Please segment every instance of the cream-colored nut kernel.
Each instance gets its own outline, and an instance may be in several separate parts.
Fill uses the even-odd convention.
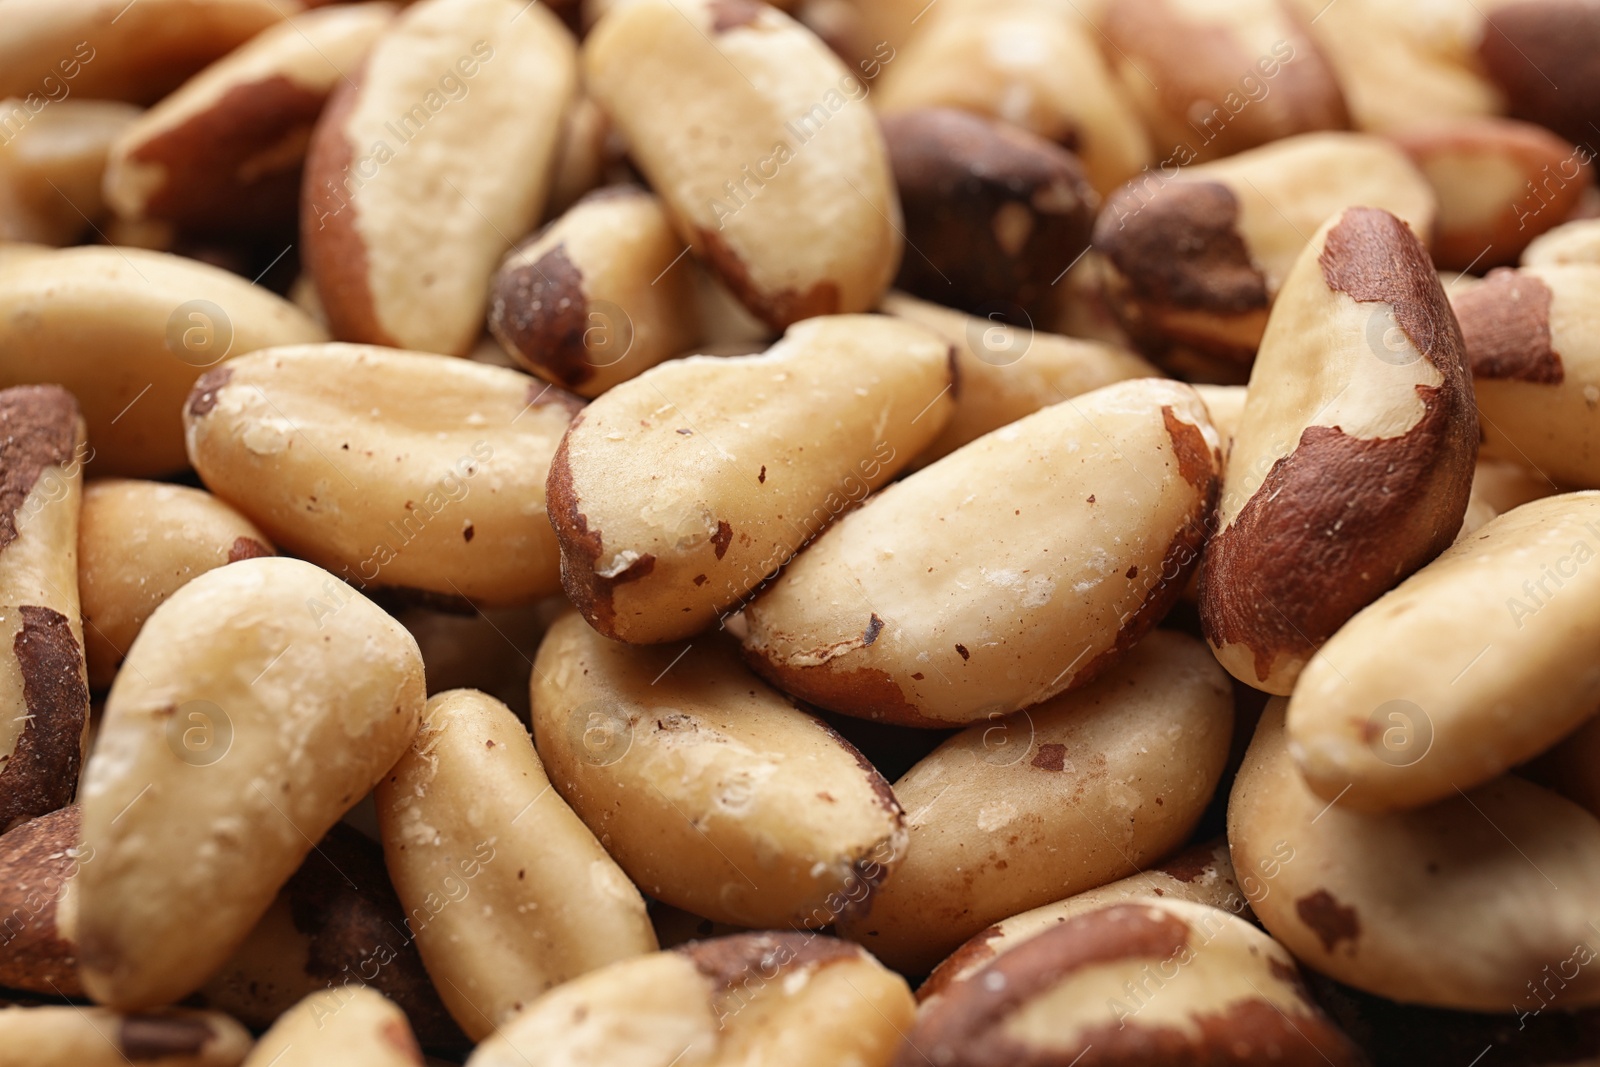
[[[751,675],[721,638],[697,638],[689,649],[631,647],[607,640],[572,613],[552,626],[536,658],[531,685],[534,737],[552,783],[637,885],[650,896],[714,920],[750,927],[827,926],[863,904],[905,854],[904,816],[885,779],[835,732]]]
[[[562,547],[562,586],[592,625],[611,638],[642,643],[673,640],[699,633],[740,602],[837,518],[891,478],[939,434],[955,405],[951,348],[943,338],[920,326],[885,316],[824,316],[794,325],[767,353],[746,357],[694,357],[670,361],[606,393],[578,415],[549,469],[549,514]]]
[[[127,248],[80,247],[0,263],[0,386],[52,381],[72,391],[83,408],[100,475],[153,476],[186,468],[181,424],[174,416],[201,371],[227,358],[272,345],[325,341],[324,331],[292,304],[240,277],[188,258]]]
[[[1585,264],[1600,267],[1600,219],[1585,219],[1566,223],[1546,232],[1534,240],[1523,252],[1520,261],[1523,267],[1535,267]]]
[[[775,8],[745,0],[636,0],[609,13],[584,42],[584,67],[588,91],[613,118],[634,160],[664,202],[681,235],[750,311],[776,330],[812,316],[866,311],[875,306],[894,276],[901,257],[900,210],[881,132],[865,99],[868,89],[814,34]]]
[[[306,161],[301,211],[301,250],[338,339],[462,356],[481,332],[491,274],[512,240],[529,230],[542,214],[565,109],[576,92],[576,49],[570,33],[545,5],[509,0],[424,0],[407,8],[376,41],[358,77],[340,82],[316,127]]]
[[[0,99],[0,241],[23,241],[57,245],[72,244],[100,219],[105,211],[101,195],[102,172],[113,142],[139,115],[138,109],[121,103],[64,99],[52,103],[36,97],[31,102],[21,98]]]
[[[1600,632],[1600,491],[1550,497],[1523,505],[1495,519],[1359,614],[1325,644],[1304,671],[1289,706],[1289,745],[1313,792],[1354,811],[1381,812],[1415,808],[1478,786],[1556,743],[1600,707],[1600,673],[1591,654]]]
[[[1473,118],[1406,129],[1393,135],[1428,180],[1438,199],[1438,214],[1432,246],[1434,261],[1442,268],[1462,271],[1487,269],[1514,263],[1530,241],[1567,219],[1594,181],[1589,154],[1536,125],[1499,118]]]
[[[1120,346],[1016,327],[970,315],[892,291],[884,300],[881,311],[932,329],[949,341],[955,353],[955,410],[940,436],[916,456],[913,467],[926,466],[976,439],[1050,405],[1125,379],[1160,376],[1156,369],[1140,357]]]
[[[1225,461],[1231,453],[1232,446],[1241,426],[1248,395],[1247,386],[1198,384],[1194,386],[1205,404],[1221,443],[1221,451]],[[1223,492],[1227,493],[1226,480],[1224,475]]]
[[[256,1043],[243,1067],[322,1067],[335,1063],[345,1067],[424,1067],[422,1052],[402,1010],[380,993],[365,986],[348,984],[310,994],[276,1022]]]
[[[527,731],[506,706],[480,692],[462,688],[432,697],[411,748],[378,786],[376,796],[387,864],[401,901],[410,915],[440,896],[460,901],[414,930],[418,946],[447,1006],[468,1036],[481,1041],[547,990],[614,961],[655,951],[657,943],[641,895],[552,786]]]
[[[491,286],[488,328],[519,363],[543,379],[592,398],[689,348],[699,338],[691,268],[677,263],[684,249],[660,200],[642,188],[618,185],[590,194],[502,263]]]
[[[1090,680],[1120,658],[1175,602],[1197,560],[1216,493],[1219,444],[1201,402],[1190,386],[1155,378],[1113,384],[1043,410],[986,435],[881,492],[815,541],[746,610],[745,652],[759,672],[802,699],[845,714],[922,726],[959,725],[1023,709]]]
[[[436,356],[353,344],[276,348],[230,362],[201,378],[183,411],[191,461],[211,491],[255,522],[280,545],[363,587],[397,587],[490,605],[522,604],[559,591],[558,548],[544,509],[543,485],[553,455],[579,401],[517,372]],[[341,593],[321,606],[335,609]]]
[[[555,217],[565,212],[583,196],[604,183],[607,168],[617,160],[612,148],[612,131],[609,116],[588,96],[581,93],[571,99],[564,119],[560,142],[557,149],[546,206],[546,217]]]
[[[723,937],[619,963],[576,980],[546,995],[478,1047],[467,1063],[472,1067],[557,1067],[568,1064],[626,1064],[630,1067],[741,1067],[746,1064],[887,1066],[913,1020],[914,1002],[904,980],[881,966],[859,947],[817,934],[767,932]]]
[[[1483,283],[1455,295],[1453,301],[1466,347],[1482,422],[1485,452],[1499,458],[1529,465],[1546,477],[1571,488],[1600,488],[1600,265],[1560,265],[1493,271]]]
[[[1390,141],[1366,135],[1333,132],[1300,135],[1212,163],[1146,173],[1109,197],[1097,224],[1095,246],[1106,257],[1106,296],[1130,333],[1148,352],[1174,362],[1192,355],[1249,366],[1262,339],[1271,307],[1317,228],[1352,205],[1374,207],[1397,215],[1425,242],[1432,231],[1436,207],[1433,189],[1404,153]]]
[[[99,690],[110,686],[127,651],[148,616],[178,588],[201,573],[239,560],[275,554],[266,536],[234,509],[199,489],[148,481],[108,479],[91,481],[84,487],[78,539],[78,581],[85,627],[85,646],[90,687]]]
[[[1499,514],[1533,501],[1558,493],[1560,489],[1552,481],[1520,463],[1480,455],[1474,474],[1472,492]]]
[[[46,102],[69,93],[81,99],[115,99],[147,104],[160,99],[201,68],[224,55],[268,27],[302,10],[301,0],[145,0],[130,6],[123,0],[7,0],[5,36],[0,39],[0,97],[18,96]]]
[[[1157,630],[1098,682],[1013,715],[976,723],[943,744],[894,784],[895,795],[909,813],[906,858],[863,908],[840,921],[840,932],[905,974],[925,973],[967,938],[999,920],[1123,877],[1177,848],[1192,833],[1222,774],[1231,734],[1232,700],[1227,678],[1198,640]]]
[[[1412,812],[1369,816],[1329,802],[1306,787],[1289,752],[1281,698],[1269,704],[1233,788],[1228,807],[1228,836],[1236,870],[1253,869],[1271,861],[1275,849],[1292,848],[1294,859],[1279,865],[1270,894],[1253,902],[1253,911],[1271,935],[1306,965],[1349,985],[1401,1002],[1484,1012],[1522,1011],[1532,1000],[1527,983],[1540,981],[1546,967],[1570,977],[1559,994],[1566,1011],[1600,1003],[1600,970],[1566,962],[1600,956],[1600,821],[1571,802],[1511,775]],[[1427,646],[1393,635],[1385,647],[1408,651],[1406,674],[1429,662]]]
[[[1097,1065],[1225,1063],[1251,1067],[1321,1063],[1339,1067],[1360,1067],[1368,1061],[1310,997],[1289,952],[1242,918],[1205,904],[1152,898],[1105,906],[1077,916],[1026,941],[923,1009],[892,1067],[917,1067],[929,1063],[960,1067],[983,1067],[998,1063],[1072,1063],[1093,1051]]]
[[[63,1005],[34,1007],[0,1007],[0,1047],[6,1051],[7,1062],[30,1067],[125,1067],[132,1062],[144,1067],[239,1067],[252,1047],[251,1035],[235,1021],[219,1013],[170,1008],[154,1012],[124,1014],[107,1008]]]
[[[1083,914],[1109,905],[1148,899],[1182,900],[1211,906],[1245,918],[1250,918],[1248,899],[1235,876],[1225,838],[1189,848],[1154,867],[1049,904],[1011,916],[979,932],[941,962],[918,988],[919,1013],[931,1010],[930,1005],[983,970],[990,962],[1042,933]],[[1260,885],[1248,875],[1245,879],[1248,888]]]
[[[1284,285],[1253,368],[1244,415],[1227,464],[1224,493],[1200,578],[1200,615],[1208,641],[1231,674],[1257,689],[1286,695],[1311,654],[1352,616],[1443,550],[1457,535],[1467,508],[1478,440],[1476,413],[1457,324],[1424,248],[1401,220],[1381,210],[1351,207],[1319,228]]]
[[[0,834],[27,819],[62,808],[73,800],[87,744],[89,712],[78,582],[77,543],[83,466],[86,454],[83,420],[72,396],[57,386],[29,386],[0,390],[0,595],[0,706],[7,710],[0,718]]]
[[[29,820],[0,835],[0,941],[0,986],[51,996],[83,997],[76,969],[76,876],[83,863],[92,861],[93,853],[78,847],[81,812],[75,804]]]
[[[1107,59],[1150,132],[1157,150],[1170,153],[1169,162],[1181,166],[1229,155],[1293,135],[1349,127],[1349,115],[1334,72],[1306,26],[1282,0],[1116,0],[1097,23],[1105,36]]]
[[[874,103],[885,115],[923,107],[953,107],[1000,119],[1067,146],[1081,157],[1091,183],[1103,196],[1140,171],[1151,159],[1150,143],[1135,109],[1098,50],[1101,37],[1077,12],[1048,0],[944,0],[921,17],[916,34],[885,67],[874,89]]]
[[[364,54],[395,14],[392,3],[359,3],[302,13],[270,28],[204,70],[144,114],[120,135],[112,149],[104,177],[106,200],[120,216],[132,220],[151,218],[222,231],[259,230],[274,232],[294,223],[305,152],[313,125],[334,88],[358,74]]]
[[[168,1003],[195,990],[241,943],[315,842],[380,779],[410,743],[424,705],[422,667],[415,643],[400,625],[355,590],[341,589],[336,609],[318,613],[312,606],[341,584],[333,575],[300,560],[260,557],[213,570],[184,585],[148,618],[112,688],[81,792],[84,844],[96,853],[80,874],[80,974],[91,997],[115,1007],[142,1008]],[[206,902],[204,909],[174,906],[184,900]]]

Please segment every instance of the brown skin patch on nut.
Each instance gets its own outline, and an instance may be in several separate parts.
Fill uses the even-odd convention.
[[[567,387],[578,387],[593,378],[596,369],[589,359],[585,342],[588,302],[581,272],[568,256],[564,244],[559,244],[534,261],[505,265],[495,275],[490,296],[488,328],[502,345],[524,365]]]
[[[1066,745],[1058,743],[1045,743],[1038,746],[1038,750],[1030,765],[1045,771],[1058,773],[1064,770]]]
[[[803,291],[788,289],[769,293],[756,286],[739,256],[717,231],[700,227],[696,232],[700,251],[721,279],[744,306],[770,327],[780,331],[792,323],[808,318],[839,313],[840,293],[836,282],[822,280]]]
[[[573,419],[585,408],[586,401],[577,395],[550,383],[535,380],[530,382],[526,395],[525,406],[538,408],[554,404],[564,407]]]
[[[271,548],[252,538],[242,536],[235,539],[228,552],[227,563],[234,563],[253,558],[269,557],[276,554]]]
[[[120,1018],[116,1033],[116,1045],[121,1055],[134,1062],[184,1056],[195,1056],[216,1036],[207,1022],[200,1019],[143,1014],[132,1014]]]
[[[1511,114],[1553,130],[1572,142],[1600,148],[1600,135],[1592,125],[1600,114],[1600,7],[1589,0],[1539,0],[1530,3],[1501,6],[1489,13],[1478,52],[1486,73],[1506,95]]]
[[[1193,487],[1205,493],[1207,485],[1215,483],[1220,457],[1207,443],[1203,433],[1198,426],[1179,417],[1170,406],[1162,406],[1162,413],[1164,425],[1169,435],[1174,455],[1178,462],[1180,476]],[[1135,567],[1128,577],[1136,577],[1137,571]]]
[[[959,976],[976,965],[994,958],[996,951],[990,942],[1000,937],[1003,932],[999,924],[989,927],[970,938],[936,967],[916,991],[916,997],[919,1003],[941,994],[958,981]]]
[[[715,995],[742,989],[747,979],[769,983],[788,970],[864,958],[865,953],[858,945],[831,937],[799,933],[760,932],[730,935],[703,941],[692,941],[671,950],[688,958],[702,975],[709,979]]]
[[[732,539],[732,527],[725,521],[719,519],[716,531],[710,538],[710,542],[714,547],[714,553],[717,560],[723,559]]]
[[[1191,883],[1218,869],[1215,853],[1217,846],[1213,844],[1202,844],[1190,848],[1159,865],[1156,869],[1182,882]]]
[[[846,670],[830,669],[829,663],[813,667],[796,667],[770,660],[758,650],[744,648],[744,658],[756,673],[783,691],[794,694],[815,705],[832,710],[848,708],[851,715],[881,721],[895,725],[947,729],[953,723],[924,716],[906,698],[898,683],[886,672],[877,668],[865,667]]]
[[[1126,1064],[1222,1063],[1290,1067],[1357,1067],[1368,1062],[1347,1035],[1302,996],[1306,1011],[1289,1016],[1268,1000],[1253,998],[1235,1002],[1222,1012],[1197,1012],[1189,1014],[1187,1029],[1140,1023],[1135,1019],[1085,1028],[1076,1035],[1080,1043],[1104,1058],[1092,1062]]]
[[[58,385],[18,386],[0,391],[0,552],[10,545],[17,537],[16,517],[46,467],[70,464],[76,442],[79,408],[73,395]]]
[[[1466,355],[1474,378],[1558,384],[1564,380],[1564,364],[1553,348],[1549,322],[1551,293],[1546,283],[1534,275],[1504,268],[1492,271],[1483,282],[1468,289],[1454,305],[1464,341]]]
[[[711,29],[718,35],[755,23],[760,17],[767,6],[754,0],[714,0],[707,6],[712,18]]]
[[[188,414],[195,418],[202,418],[215,408],[221,391],[232,378],[233,369],[225,365],[205,372],[195,383],[190,392],[187,407]]]
[[[49,608],[24,604],[18,610],[23,622],[11,646],[23,681],[23,693],[28,719],[0,776],[0,833],[25,819],[53,811],[71,803],[77,787],[89,707],[84,656],[65,616]]]
[[[863,647],[870,647],[880,634],[883,627],[883,620],[875,613],[871,613],[867,627],[863,633]]]
[[[72,805],[30,820],[0,836],[0,929],[4,951],[0,953],[0,986],[43,994],[75,997],[84,995],[77,973],[75,943],[63,937],[56,923],[56,912],[66,881],[74,874],[79,861],[67,853],[78,844],[81,822],[80,808]]]
[[[1354,944],[1359,939],[1361,928],[1357,912],[1352,908],[1343,905],[1327,891],[1321,889],[1295,902],[1296,912],[1303,923],[1317,935],[1327,953],[1331,954],[1340,942],[1347,940]]]

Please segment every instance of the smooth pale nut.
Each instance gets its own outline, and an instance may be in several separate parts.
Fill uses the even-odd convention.
[[[587,620],[607,636],[640,644],[688,637],[705,629],[740,602],[839,516],[888,481],[937,436],[954,408],[954,375],[950,344],[924,327],[884,316],[825,316],[797,324],[766,353],[745,357],[694,357],[670,361],[606,393],[579,414],[551,464],[548,489],[550,519],[562,546],[562,586]]]
[[[316,127],[307,156],[301,210],[301,252],[338,339],[463,356],[481,332],[491,276],[509,244],[541,218],[565,110],[576,91],[576,49],[570,33],[546,6],[511,0],[424,0],[407,8],[380,36],[355,79],[341,80]]]
[[[1600,219],[1586,219],[1563,224],[1539,236],[1523,252],[1520,262],[1523,267],[1587,264],[1600,267]]]
[[[1221,662],[1238,680],[1269,693],[1287,693],[1312,653],[1357,612],[1442,551],[1457,536],[1467,507],[1479,433],[1458,327],[1424,248],[1401,220],[1381,210],[1351,207],[1319,229],[1284,285],[1253,368],[1244,414],[1229,457],[1216,533],[1208,544],[1199,589],[1203,630]]]
[[[51,996],[83,997],[76,969],[76,876],[82,864],[93,859],[93,852],[79,848],[80,808],[70,805],[21,824],[0,836],[0,917],[0,949],[0,986]]]
[[[1545,477],[1570,488],[1600,488],[1600,265],[1577,264],[1493,271],[1482,283],[1458,294],[1454,299],[1481,413],[1485,452],[1499,458],[1531,466]]]
[[[126,1067],[129,1063],[162,1067],[239,1067],[252,1048],[252,1035],[235,1021],[222,1014],[173,1008],[147,1013],[122,1013],[108,1008],[62,1005],[34,1007],[0,1006],[0,1047],[5,1049],[8,1061],[33,1067]]]
[[[1600,52],[1600,8],[1586,0],[1525,0],[1517,3],[1498,3],[1487,11],[1477,56],[1491,81],[1506,94],[1510,114],[1548,128],[1577,144],[1594,145],[1594,122],[1600,118],[1600,66],[1594,59]],[[1593,148],[1586,150],[1592,160]]]
[[[270,28],[208,67],[143,115],[118,137],[105,170],[106,199],[121,217],[132,220],[155,219],[227,232],[262,231],[274,234],[295,221],[304,155],[313,126],[333,88],[356,76],[368,48],[393,17],[395,7],[386,3],[362,3],[303,13]]]
[[[714,920],[749,927],[827,926],[862,905],[905,854],[904,815],[886,781],[838,734],[751,675],[723,640],[699,637],[689,649],[629,647],[603,638],[572,613],[554,625],[539,650],[530,684],[535,741],[552,783],[642,891],[659,900]]]
[[[620,6],[598,24],[583,45],[586,89],[612,117],[635,162],[663,201],[682,236],[752,313],[776,330],[812,316],[866,311],[874,307],[894,276],[901,255],[900,210],[882,136],[866,100],[866,86],[811,32],[777,9],[749,0],[641,0]]]
[[[1154,378],[1107,386],[1035,413],[988,434],[882,491],[811,544],[746,610],[745,653],[759,672],[803,700],[850,715],[920,726],[960,725],[1019,710],[1086,683],[1116,662],[1174,604],[1198,558],[1206,519],[1215,503],[1219,445],[1200,399],[1189,386]]]
[[[50,100],[37,97],[0,99],[0,241],[39,242],[50,245],[73,244],[105,214],[101,188],[102,173],[114,140],[139,116],[138,108],[108,101]]]
[[[1314,232],[1349,206],[1372,206],[1395,214],[1426,240],[1432,229],[1436,207],[1433,189],[1401,150],[1383,139],[1351,133],[1317,133],[1297,136],[1210,163],[1184,168],[1176,176],[1151,171],[1109,197],[1098,221],[1094,244],[1108,262],[1107,295],[1128,332],[1150,353],[1174,362],[1192,354],[1249,366],[1267,327],[1268,313]]]
[[[1449,270],[1481,270],[1515,263],[1529,242],[1569,217],[1594,181],[1590,153],[1533,124],[1498,118],[1478,118],[1430,125],[1397,132],[1393,138],[1410,156],[1434,189],[1440,205],[1432,245],[1434,263]]]
[[[1350,121],[1338,80],[1307,27],[1281,0],[1232,0],[1226,3],[1187,3],[1180,0],[1116,0],[1097,22],[1105,37],[1107,57],[1129,99],[1133,101],[1156,146],[1170,153],[1166,165],[1185,166],[1229,155],[1300,133],[1348,128]]]
[[[13,96],[48,101],[68,93],[82,99],[110,99],[149,104],[168,94],[198,70],[241,45],[256,34],[302,9],[299,0],[143,0],[131,7],[123,0],[10,0],[6,12],[6,34],[0,42],[0,97]]]
[[[112,688],[81,792],[84,843],[97,857],[80,872],[80,974],[91,997],[115,1007],[142,1008],[171,1002],[195,990],[240,944],[318,839],[377,782],[411,742],[424,702],[422,667],[415,643],[400,625],[357,592],[346,589],[337,610],[319,616],[307,607],[339,580],[307,562],[261,557],[209,571],[182,587],[148,618]],[[205,909],[174,908],[173,900],[206,900]]]
[[[955,353],[955,410],[938,439],[917,454],[912,467],[926,466],[978,438],[1050,405],[1126,379],[1161,376],[1151,364],[1121,346],[1015,327],[999,321],[973,316],[892,291],[881,305],[882,312],[926,327],[946,338]]]
[[[84,620],[89,685],[97,690],[109,687],[127,651],[150,613],[178,588],[201,573],[238,560],[274,555],[274,548],[266,536],[234,509],[199,489],[148,481],[108,479],[90,481],[84,488],[78,540],[78,580]]]
[[[1177,633],[1159,631],[1148,636],[1097,683],[1008,717],[975,724],[948,740],[894,784],[895,796],[910,814],[906,859],[862,909],[841,919],[839,930],[903,973],[924,974],[971,935],[1002,919],[1128,875],[1178,847],[1192,833],[1222,774],[1231,734],[1232,700],[1226,676],[1199,642]]]
[[[1081,158],[1091,184],[1104,196],[1151,162],[1151,145],[1137,112],[1101,55],[1101,36],[1080,11],[1044,0],[946,0],[916,16],[916,36],[899,46],[874,85],[874,104],[884,116],[926,107],[956,108],[1005,121],[1069,148]]]
[[[335,1063],[352,1067],[423,1067],[424,1058],[404,1013],[397,1005],[369,987],[353,985],[334,986],[310,995],[285,1014],[258,1041],[242,1067],[318,1067]]]
[[[914,1003],[904,980],[884,968],[857,946],[812,933],[770,932],[722,937],[616,964],[564,985],[540,999],[478,1047],[468,1061],[469,1067],[548,1067],[584,1063],[656,1067],[691,1064],[697,1067],[741,1067],[748,1064],[845,1064],[887,1067],[913,1020]]]
[[[417,943],[446,1003],[468,1036],[481,1041],[547,990],[617,960],[656,951],[657,944],[641,895],[552,786],[524,726],[503,704],[480,692],[463,688],[432,697],[412,746],[378,786],[376,797],[388,866],[408,915],[429,914],[440,893],[463,901],[412,927]]]
[[[885,115],[882,126],[905,218],[905,235],[914,252],[903,257],[897,286],[930,301],[1021,325],[1031,325],[1032,316],[1045,317],[1060,297],[1053,285],[1088,247],[1100,200],[1076,155],[1021,128],[951,108],[924,108]]]
[[[192,259],[131,248],[83,247],[0,261],[0,386],[45,382],[57,383],[74,393],[86,417],[98,475],[158,476],[186,468],[181,424],[174,417],[201,371],[230,357],[274,345],[326,341],[325,332],[295,306],[245,279]]]
[[[201,378],[183,410],[191,461],[211,491],[252,520],[281,546],[333,571],[352,584],[415,590],[452,601],[514,606],[558,592],[558,548],[543,506],[543,486],[551,459],[579,402],[569,394],[510,370],[424,354],[353,345],[318,345],[271,349],[233,361]],[[347,592],[337,581],[312,610],[335,611]]]
[[[603,189],[583,199],[500,265],[491,288],[488,327],[517,362],[543,379],[592,398],[689,348],[699,337],[691,265],[678,263],[684,249],[660,200],[640,187],[622,186]]]
[[[64,807],[73,800],[88,742],[89,713],[78,581],[77,543],[85,446],[84,421],[71,394],[57,386],[27,386],[0,390],[0,596],[0,701],[9,712],[0,717],[0,834],[26,820]]]
[[[1523,505],[1493,520],[1351,620],[1323,646],[1302,675],[1289,706],[1289,738],[1295,760],[1312,791],[1353,811],[1384,812],[1416,808],[1478,786],[1551,746],[1593,714],[1600,701],[1600,668],[1591,654],[1600,632],[1600,491],[1550,497]]]
[[[1566,981],[1559,995],[1564,1012],[1600,1004],[1600,971],[1578,963],[1600,956],[1600,821],[1571,802],[1512,775],[1415,811],[1369,816],[1329,802],[1305,786],[1290,754],[1281,699],[1269,703],[1235,783],[1228,804],[1228,837],[1236,869],[1258,868],[1284,848],[1293,849],[1293,862],[1280,863],[1269,894],[1252,902],[1253,911],[1270,934],[1309,967],[1359,989],[1405,1003],[1483,1012],[1524,1011],[1536,1005],[1526,983],[1541,981],[1547,966]],[[1393,636],[1387,647],[1409,649],[1406,672],[1430,665],[1426,646]]]
[[[1083,913],[1029,939],[924,1007],[892,1067],[915,1067],[929,1063],[961,1067],[985,1067],[998,1063],[1070,1063],[1094,1051],[1094,1064],[1217,1063],[1255,1067],[1323,1063],[1339,1067],[1361,1067],[1367,1060],[1309,996],[1290,953],[1244,919],[1205,904],[1153,898],[1109,905]]]

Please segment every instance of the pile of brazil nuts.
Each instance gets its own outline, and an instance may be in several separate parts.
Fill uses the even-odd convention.
[[[1600,1066],[1600,5],[1580,0],[0,0],[0,1067],[1427,1067]]]

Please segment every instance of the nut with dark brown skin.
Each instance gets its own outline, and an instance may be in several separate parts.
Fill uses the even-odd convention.
[[[1505,93],[1511,114],[1546,127],[1573,142],[1589,146],[1590,159],[1600,147],[1600,135],[1593,124],[1600,121],[1600,4],[1592,0],[1532,0],[1522,3],[1502,4],[1489,11],[1478,54],[1490,79]]]
[[[73,882],[80,866],[93,855],[79,848],[80,811],[74,804],[20,824],[0,837],[0,986],[51,996],[84,996],[76,971],[76,892]]]
[[[897,284],[912,294],[940,304],[1026,326],[1047,317],[1060,293],[1051,287],[1088,246],[1100,199],[1070,152],[1021,128],[965,111],[929,107],[886,115],[881,122],[901,200],[909,251],[902,260]]]
[[[8,1061],[35,1067],[128,1067],[129,1063],[156,1067],[240,1067],[253,1045],[251,1034],[237,1022],[222,1013],[170,1008],[151,1012],[123,1013],[97,1006],[62,1005],[34,1007],[0,1007],[0,1048],[4,1048]]]

